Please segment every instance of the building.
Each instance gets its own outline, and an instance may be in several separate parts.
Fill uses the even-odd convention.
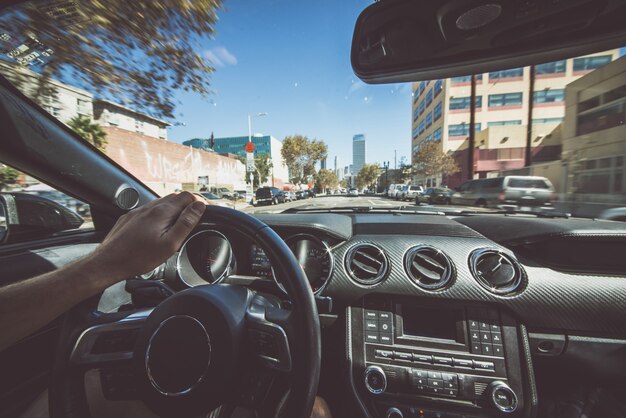
[[[93,112],[94,120],[104,127],[117,129],[133,132],[142,135],[167,140],[167,129],[170,125],[170,123],[150,116],[113,102],[107,100],[97,99],[93,101]],[[111,129],[107,131],[114,135],[117,130]]]
[[[273,167],[273,175],[274,185],[277,183],[288,183],[289,179],[289,175],[288,170],[281,153],[282,147],[282,142],[270,135],[254,135],[251,139],[255,146],[254,155],[268,155],[272,161]],[[211,149],[215,152],[223,155],[230,154],[242,157],[246,157],[245,145],[249,140],[249,136],[239,136],[235,137],[212,138],[196,138],[189,140],[183,142],[183,145],[201,149]],[[271,184],[271,179],[267,182]]]
[[[325,158],[320,161],[320,169],[326,169],[327,167],[327,159]]]
[[[16,64],[12,64],[4,61],[0,61],[0,72],[22,92],[28,97],[35,101],[54,117],[63,122],[67,123],[73,118],[77,116],[93,117],[92,101],[93,97],[91,93],[75,87],[65,84],[53,79],[49,79],[46,84],[43,94],[37,95],[41,76],[33,71]]]
[[[351,172],[353,175],[357,175],[365,163],[366,161],[366,142],[365,135],[361,134],[353,135],[353,162]]]
[[[480,74],[476,74],[476,96],[475,129],[478,133],[475,144],[478,149],[474,169],[475,177],[487,177],[496,166],[511,169],[523,167],[529,115],[531,67],[524,67]],[[468,143],[470,116],[471,75],[440,80],[424,81],[413,84],[412,117],[412,164],[421,141],[435,141],[441,144],[441,150],[454,156],[462,169],[460,173],[444,180],[450,186],[455,186],[467,179]],[[551,146],[551,142],[544,143],[544,139],[563,121],[565,113],[565,87],[582,76],[618,58],[618,49],[586,56],[552,62],[535,66],[532,125],[533,148]],[[442,183],[443,179],[439,178],[413,178],[414,182],[427,185]],[[545,157],[552,152],[554,159],[559,159],[557,149],[541,150]],[[488,162],[483,163],[481,157],[489,157]]]

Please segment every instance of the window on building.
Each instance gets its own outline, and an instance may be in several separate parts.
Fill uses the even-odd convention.
[[[413,119],[414,121],[419,117],[420,111],[419,113],[419,109],[420,108],[416,107],[413,112]]]
[[[430,113],[427,113],[425,120],[426,127],[430,127],[432,124],[433,120],[433,116],[432,112],[428,112]]]
[[[515,69],[510,69],[497,71],[489,72],[489,80],[497,80],[511,78],[518,78],[523,76],[523,68],[513,68]]]
[[[433,111],[434,121],[436,121],[441,118],[442,114],[442,102],[439,102],[435,107]]]
[[[564,118],[562,117],[555,117],[551,118],[533,118],[532,120],[533,124],[537,124],[554,123],[560,123],[562,122]]]
[[[442,139],[442,128],[437,128],[433,133],[433,141],[438,142],[440,142]]]
[[[624,98],[626,98],[626,84],[621,86],[604,93],[603,98],[603,103],[607,103]]]
[[[448,135],[451,136],[468,136],[469,134],[469,127],[470,125],[466,123],[461,123],[463,124],[457,124],[449,125],[448,128]],[[481,130],[481,123],[476,123],[475,126],[475,131],[477,132]]]
[[[426,81],[421,81],[419,87],[419,95],[421,95],[424,91],[426,87]]]
[[[419,134],[422,134],[424,132],[425,128],[425,121],[423,120],[419,122],[418,129]]]
[[[603,55],[601,56],[575,58],[573,64],[573,69],[575,72],[580,71],[588,71],[596,69],[609,63],[612,61],[612,55]]]
[[[59,118],[60,117],[61,109],[59,106],[51,105],[44,105],[46,104],[42,105],[43,109],[53,116],[57,118]]]
[[[522,120],[508,120],[504,121],[498,121],[488,122],[488,127],[497,126],[522,125]]]
[[[412,133],[412,137],[413,139],[417,138],[419,133],[418,130],[418,126],[415,126],[413,129]]]
[[[419,114],[423,114],[425,110],[426,104],[425,100],[423,100],[419,103],[418,107],[419,111]]]
[[[450,110],[468,109],[470,108],[471,96],[465,97],[451,97],[449,107]],[[476,108],[482,108],[482,96],[476,96]]]
[[[428,106],[432,103],[433,99],[433,90],[431,89],[427,92],[426,97],[426,106]]]
[[[430,134],[426,136],[425,141],[431,141],[433,137],[433,136],[434,135]]]
[[[578,112],[582,112],[596,107],[600,105],[600,96],[596,96],[589,99],[579,102],[577,108]]]
[[[164,139],[165,139],[167,135],[166,134],[166,128],[159,128],[159,138]]]
[[[597,109],[593,109],[577,117],[577,136],[611,128],[626,124],[626,97],[624,100],[605,106],[598,107]]]
[[[91,113],[91,103],[90,101],[77,98],[77,110],[78,114],[83,115],[90,115]]]
[[[566,73],[566,60],[560,60],[558,61],[550,62],[538,65],[535,66],[535,75],[551,74]]]
[[[521,92],[515,93],[497,94],[489,95],[488,99],[488,103],[489,107],[495,107],[512,106],[521,105],[522,103],[523,94]]]
[[[547,90],[535,91],[533,100],[535,104],[563,102],[565,97],[565,89],[545,89]]]
[[[119,125],[119,115],[115,113],[112,113],[108,112],[106,118],[106,122],[110,125],[116,126]]]
[[[470,83],[471,81],[471,74],[466,76],[455,77],[451,78],[452,85],[453,84]],[[480,74],[476,75],[476,81],[482,80],[483,76],[482,74]]]
[[[434,96],[437,97],[443,90],[443,80],[437,80],[434,85]]]

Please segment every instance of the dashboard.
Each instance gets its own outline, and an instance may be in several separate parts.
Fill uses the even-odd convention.
[[[626,359],[615,354],[626,350],[626,317],[623,310],[626,291],[626,225],[618,222],[575,219],[541,219],[531,216],[472,215],[468,216],[375,213],[365,214],[260,214],[255,216],[273,228],[287,244],[306,273],[317,300],[331,300],[330,308],[322,313],[345,338],[345,344],[336,346],[348,366],[351,392],[364,417],[440,416],[443,410],[450,416],[486,417],[497,416],[530,416],[536,412],[538,402],[537,375],[557,364],[584,374],[610,379],[626,376]],[[285,300],[289,298],[267,255],[257,243],[221,225],[203,225],[159,271],[159,278],[176,289],[242,279]]]

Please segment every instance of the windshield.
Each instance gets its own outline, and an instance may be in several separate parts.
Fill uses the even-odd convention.
[[[594,218],[610,208],[626,206],[626,58],[621,48],[529,66],[442,79],[420,80],[413,83],[367,85],[355,76],[350,63],[351,38],[357,16],[369,3],[364,1],[272,2],[158,0],[153,2],[72,0],[25,2],[3,9],[0,19],[0,73],[52,116],[72,129],[160,195],[182,190],[209,190],[248,212],[278,212],[300,208],[370,207],[384,208],[407,207],[422,210],[521,210],[566,212]],[[450,192],[443,199],[430,199],[419,191]],[[2,190],[18,189],[18,183],[0,183]],[[503,193],[503,185],[520,189],[517,194]],[[511,177],[507,184],[491,180]]]

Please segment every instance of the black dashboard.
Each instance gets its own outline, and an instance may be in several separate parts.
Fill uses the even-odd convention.
[[[317,297],[332,301],[332,309],[323,314],[335,318],[342,326],[353,394],[365,416],[435,416],[444,410],[451,416],[530,416],[537,406],[533,359],[575,356],[581,369],[598,370],[607,359],[597,358],[598,353],[610,355],[626,347],[623,340],[626,336],[626,261],[626,226],[617,222],[573,219],[538,219],[532,216],[450,216],[415,214],[302,214],[257,215],[286,241],[304,269]],[[178,288],[236,278],[248,280],[268,292],[287,298],[261,246],[218,225],[204,225],[162,269],[162,279]],[[626,372],[626,361],[614,357],[610,372],[616,376]]]

